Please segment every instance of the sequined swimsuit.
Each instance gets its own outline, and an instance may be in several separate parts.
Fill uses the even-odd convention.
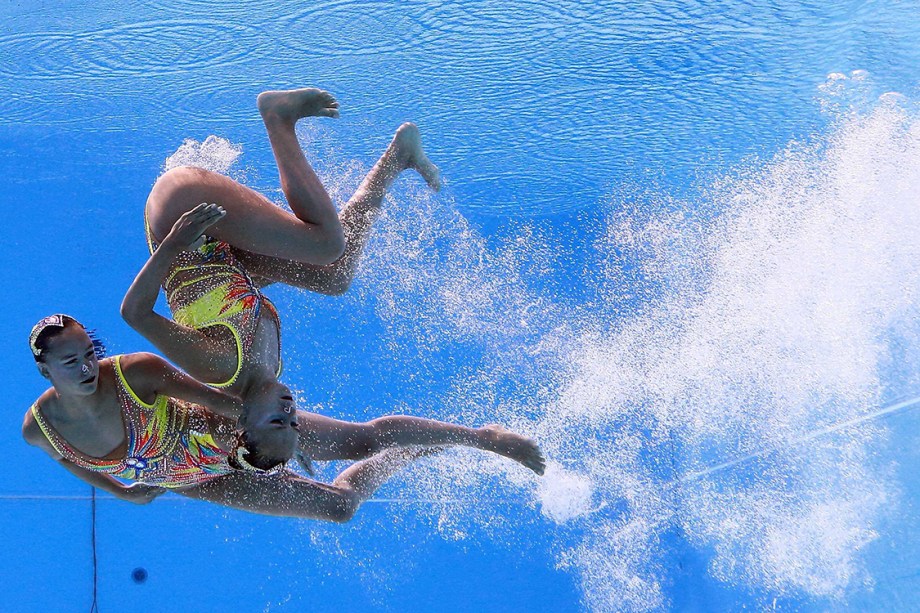
[[[152,404],[143,403],[125,379],[120,363],[120,355],[113,358],[116,376],[116,394],[121,409],[128,449],[123,458],[103,459],[86,455],[69,444],[47,421],[36,403],[31,408],[32,415],[46,437],[57,452],[67,460],[85,469],[109,474],[119,478],[167,488],[177,488],[199,484],[234,471],[227,462],[227,454],[213,440],[205,408],[159,395]]]
[[[232,385],[240,374],[245,357],[250,350],[263,312],[273,319],[279,335],[278,344],[280,348],[280,321],[274,305],[264,296],[237,259],[231,246],[226,242],[210,239],[196,251],[183,251],[174,259],[163,285],[174,322],[197,329],[224,325],[232,334],[237,348],[237,368],[228,381],[207,383],[215,387],[226,387]],[[148,247],[151,255],[158,247],[145,215],[145,225]],[[282,371],[280,356],[277,376]]]

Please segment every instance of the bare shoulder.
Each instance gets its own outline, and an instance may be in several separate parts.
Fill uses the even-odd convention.
[[[51,453],[54,452],[34,415],[32,410],[32,406],[38,406],[40,410],[45,411],[53,410],[56,401],[56,397],[53,392],[53,388],[49,388],[35,403],[26,410],[22,425],[22,434],[25,441],[30,445],[39,447]]]
[[[173,369],[166,360],[155,354],[147,352],[139,352],[120,356],[119,363],[121,371],[131,389],[145,402],[152,402],[156,396],[156,390],[166,374],[170,373]]]
[[[30,407],[25,414],[22,426],[22,434],[25,441],[34,446],[39,444],[39,439],[44,437]]]
[[[146,377],[160,375],[165,371],[170,369],[169,364],[161,357],[153,353],[147,352],[138,352],[136,353],[126,354],[119,356],[119,363],[121,370],[126,376],[137,377]]]

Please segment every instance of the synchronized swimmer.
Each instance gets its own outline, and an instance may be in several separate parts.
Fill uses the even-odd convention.
[[[27,412],[22,431],[27,441],[45,450],[78,477],[121,498],[144,504],[167,490],[253,512],[343,522],[390,477],[414,459],[451,445],[462,445],[502,454],[541,475],[546,465],[535,442],[496,425],[474,428],[409,416],[385,416],[366,423],[351,423],[295,409],[291,392],[280,380],[280,317],[260,288],[278,282],[333,296],[347,291],[388,187],[403,170],[415,169],[433,190],[439,188],[439,172],[425,155],[416,126],[405,123],[340,214],[301,151],[293,127],[304,117],[338,117],[338,104],[330,93],[312,89],[265,92],[257,100],[279,171],[282,189],[293,214],[286,212],[260,194],[224,176],[191,166],[170,170],[157,180],[146,203],[145,226],[151,255],[126,294],[121,308],[124,319],[183,370],[150,353],[135,353],[100,360],[90,335],[77,320],[61,314],[42,319],[33,329],[29,343],[41,374],[53,384]],[[310,472],[313,460],[357,460],[329,485],[296,475],[283,467],[294,456]],[[159,316],[153,308],[162,285],[173,317]]]

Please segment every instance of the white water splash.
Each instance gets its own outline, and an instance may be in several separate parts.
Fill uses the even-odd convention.
[[[226,175],[242,153],[242,147],[218,136],[210,135],[202,142],[190,138],[186,139],[174,153],[167,158],[164,164],[164,172],[179,166],[195,166]]]
[[[804,435],[870,412],[895,395],[913,390],[916,369],[892,367],[893,352],[905,339],[916,338],[920,306],[920,124],[895,96],[885,96],[867,113],[844,114],[828,136],[792,144],[774,159],[712,184],[704,209],[651,199],[619,204],[598,247],[601,263],[589,274],[603,293],[586,311],[567,307],[539,291],[539,281],[520,272],[537,269],[545,245],[539,235],[522,232],[519,249],[490,246],[459,217],[417,199],[386,221],[368,263],[367,297],[376,299],[393,346],[415,342],[423,364],[446,344],[474,342],[484,349],[475,373],[457,379],[443,404],[466,407],[452,418],[505,420],[537,436],[550,458],[558,458],[569,478],[536,485],[544,516],[567,525],[566,538],[579,533],[580,544],[563,548],[559,564],[581,575],[586,605],[595,610],[648,610],[668,605],[661,535],[676,528],[696,547],[714,552],[708,568],[716,579],[776,594],[838,599],[872,581],[860,557],[899,489],[872,454],[888,439],[884,428],[870,421],[810,439]],[[465,480],[441,473],[425,480],[424,496],[449,496],[488,484],[483,476],[501,468],[464,455]],[[686,482],[680,478],[733,458],[764,451],[754,459]],[[650,288],[624,310],[622,297],[635,285]],[[525,489],[533,482],[510,471],[508,482]],[[916,364],[916,350],[898,357]]]
[[[564,523],[591,512],[593,488],[592,481],[583,475],[569,471],[556,462],[550,461],[543,477],[538,483],[537,494],[541,507],[541,512],[550,519],[558,523]]]

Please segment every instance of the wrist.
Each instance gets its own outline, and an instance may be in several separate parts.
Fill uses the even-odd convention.
[[[165,255],[173,257],[185,249],[186,248],[176,243],[176,240],[169,235],[158,245],[156,253],[162,252]]]

